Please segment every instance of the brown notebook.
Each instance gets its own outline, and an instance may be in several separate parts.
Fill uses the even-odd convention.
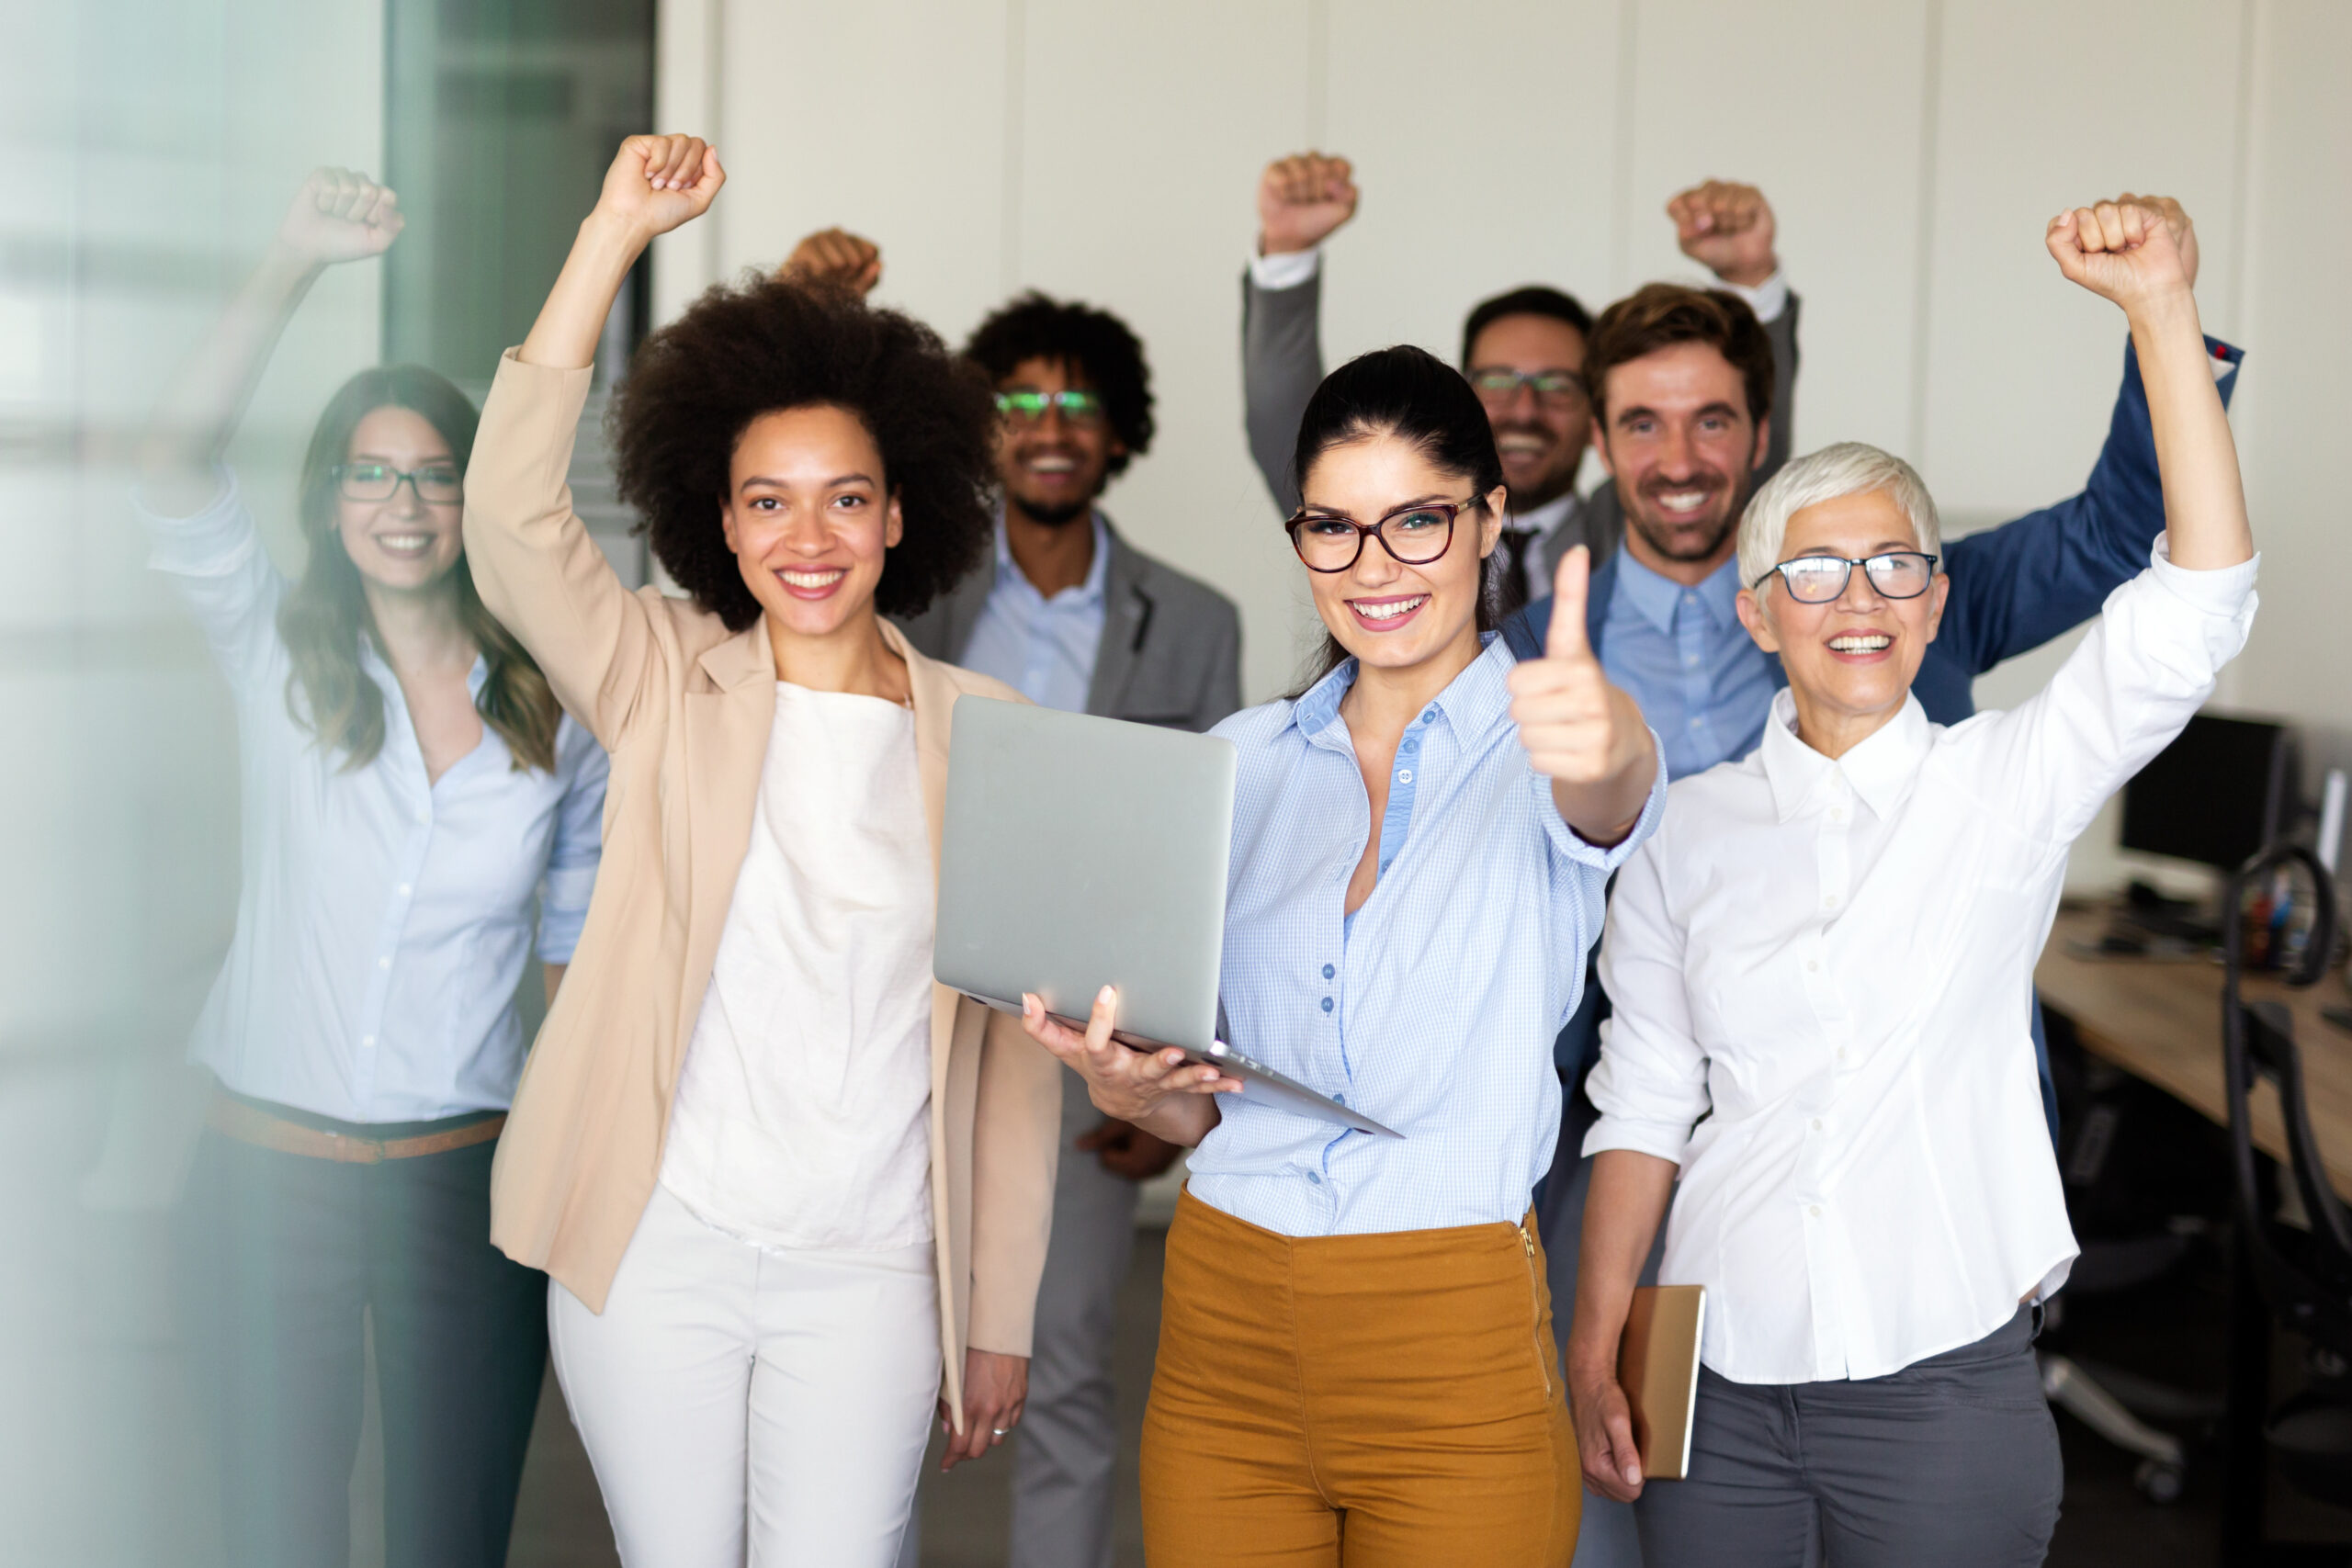
[[[1704,1311],[1704,1287],[1689,1285],[1636,1288],[1621,1343],[1618,1377],[1628,1400],[1645,1480],[1681,1480],[1687,1472],[1699,1369]]]

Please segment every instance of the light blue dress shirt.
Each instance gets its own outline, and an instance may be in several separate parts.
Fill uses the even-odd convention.
[[[995,532],[995,582],[959,662],[965,667],[1003,681],[1040,705],[1073,712],[1085,712],[1105,619],[1107,567],[1110,551],[1107,529],[1099,513],[1092,514],[1093,558],[1085,581],[1046,598],[1032,584],[1010,555],[1001,510]]]
[[[1343,917],[1347,887],[1371,832],[1368,798],[1340,705],[1357,671],[1351,659],[1298,699],[1247,709],[1215,728],[1240,750],[1219,998],[1229,1041],[1244,1052],[1402,1134],[1401,1140],[1367,1135],[1257,1100],[1220,1098],[1221,1121],[1190,1158],[1190,1190],[1198,1200],[1265,1229],[1300,1237],[1519,1222],[1555,1153],[1562,1099],[1552,1043],[1578,1001],[1609,876],[1653,830],[1666,797],[1661,775],[1629,840],[1608,852],[1583,843],[1558,817],[1548,780],[1532,770],[1508,712],[1509,649],[1496,637],[1409,727],[1399,746],[1380,837],[1380,881],[1352,919]]]
[[[568,716],[559,728],[555,771],[517,770],[503,739],[485,724],[481,744],[431,784],[396,676],[365,641],[361,666],[384,696],[385,740],[375,760],[352,771],[288,712],[290,657],[276,626],[286,582],[270,562],[232,477],[210,507],[185,520],[143,513],[152,539],[151,566],[168,575],[199,624],[232,691],[240,727],[242,880],[232,944],[195,1028],[190,1055],[237,1093],[352,1122],[424,1121],[509,1107],[526,1051],[514,1000],[530,953],[534,901],[543,902],[537,947],[544,963],[568,963],[583,925],[599,855],[607,757]],[[469,681],[477,694],[488,671],[478,658]]]
[[[1634,697],[1663,742],[1668,771],[1673,779],[1689,776],[1756,750],[1777,688],[1770,660],[1737,620],[1735,605],[1739,586],[1736,558],[1727,560],[1695,588],[1674,582],[1622,551],[1616,561],[1615,587],[1604,615],[1600,657],[1609,678]]]

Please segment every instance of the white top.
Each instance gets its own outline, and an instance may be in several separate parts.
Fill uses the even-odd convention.
[[[932,1239],[929,1120],[935,872],[921,796],[912,711],[883,700],[780,683],[749,840],[673,1103],[661,1182],[702,1220],[762,1246],[854,1250],[893,1249]]]
[[[431,781],[397,677],[365,637],[358,661],[381,697],[385,737],[377,756],[356,770],[288,710],[289,652],[277,626],[288,584],[270,561],[233,476],[225,472],[215,500],[191,517],[169,517],[138,506],[152,543],[151,566],[166,575],[198,623],[232,694],[239,729],[241,874],[234,937],[193,1032],[189,1054],[233,1092],[349,1122],[400,1124],[508,1108],[526,1050],[514,999],[532,953],[535,905],[540,960],[568,964],[583,925],[598,863],[608,759],[587,731],[566,716],[557,729],[554,770],[518,769],[503,738],[486,723],[478,747]],[[489,671],[478,657],[468,679],[477,698]]]
[[[1680,1163],[1660,1280],[1708,1288],[1702,1360],[1724,1378],[1755,1384],[1878,1377],[1984,1337],[2014,1314],[2021,1298],[2062,1285],[2076,1253],[2039,1093],[2030,1025],[2031,974],[2054,917],[2069,847],[2119,786],[2180,732],[2249,632],[2256,563],[2201,573],[2172,567],[2159,539],[2151,570],[2116,590],[2091,631],[2044,691],[2011,713],[1983,713],[1950,729],[1930,724],[1915,697],[1889,725],[1834,762],[1795,738],[1792,695],[1781,693],[1757,753],[1673,784],[1661,829],[1623,870],[1611,904],[1600,974],[1615,1010],[1589,1091],[1603,1113],[1583,1150],[1634,1149]]]

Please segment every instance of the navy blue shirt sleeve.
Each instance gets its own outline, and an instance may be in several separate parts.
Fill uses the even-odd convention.
[[[2164,526],[2164,503],[2146,399],[2134,351],[2127,343],[2123,378],[2104,446],[2084,491],[2061,502],[1945,545],[1945,566],[1951,586],[1936,647],[1941,655],[1973,677],[2062,634],[2096,615],[2111,591],[2147,567],[2153,544]],[[2225,407],[2233,392],[2242,351],[2208,337],[2209,353],[2230,367],[2218,383]]]

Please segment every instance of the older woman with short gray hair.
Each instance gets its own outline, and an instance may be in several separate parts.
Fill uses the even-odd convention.
[[[2064,276],[2124,308],[2146,378],[2169,527],[2145,572],[2121,588],[2050,687],[2018,708],[1945,728],[1929,723],[1909,689],[1946,599],[1935,504],[1908,464],[1867,446],[1842,444],[1791,464],[1756,496],[1740,524],[1741,622],[1788,674],[1758,753],[1674,784],[1661,828],[1623,870],[1602,947],[1601,976],[1616,1010],[1589,1091],[1603,1115],[1584,1145],[1597,1158],[1585,1224],[1567,1379],[1587,1483],[1634,1500],[1650,1568],[1724,1562],[1796,1567],[1817,1535],[1831,1565],[2039,1563],[2057,1518],[2061,1462],[2031,1357],[2041,1303],[2064,1281],[2076,1250],[2040,1102],[2030,1031],[2030,975],[2054,914],[2069,848],[2113,791],[2181,730],[2248,633],[2256,566],[2235,456],[2174,237],[2148,209],[2110,204],[2061,215],[2046,237]],[[1645,1486],[1615,1361],[1633,1289],[1671,1200],[1660,1281],[1706,1287],[1702,1365],[1687,1479]]]

